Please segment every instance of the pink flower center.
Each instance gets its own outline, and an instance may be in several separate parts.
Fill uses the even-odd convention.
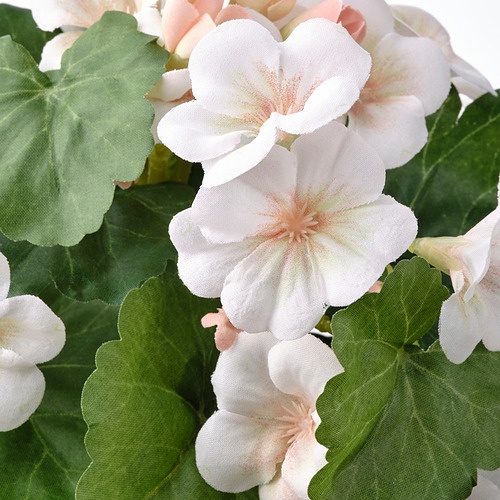
[[[316,424],[312,416],[315,410],[315,409],[302,401],[292,401],[290,405],[284,408],[283,406],[284,414],[276,419],[280,422],[278,425],[283,439],[287,439],[287,444],[289,445],[299,439],[306,437],[314,432],[316,428]]]

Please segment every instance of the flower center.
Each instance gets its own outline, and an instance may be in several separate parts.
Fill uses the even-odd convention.
[[[319,222],[314,218],[318,213],[310,210],[306,202],[302,204],[295,203],[288,207],[282,208],[276,218],[276,226],[277,232],[276,237],[279,239],[284,238],[288,238],[290,243],[294,241],[298,243],[309,239],[309,236],[317,232],[314,228]]]
[[[314,433],[316,425],[312,416],[315,409],[301,401],[297,402],[293,400],[288,407],[283,407],[284,414],[276,419],[281,423],[278,424],[282,438],[287,439],[287,444],[291,444],[297,440],[305,437],[311,433]]]

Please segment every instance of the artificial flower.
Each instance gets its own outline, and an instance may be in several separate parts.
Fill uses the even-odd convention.
[[[196,441],[196,461],[199,471],[208,484],[221,491],[237,493],[261,484],[258,495],[262,498],[308,499],[307,488],[312,477],[325,463],[326,448],[316,442],[315,431],[320,421],[315,407],[317,397],[323,392],[326,381],[344,371],[331,349],[319,340],[310,335],[294,341],[278,343],[268,332],[251,335],[242,331],[232,347],[220,355],[212,380],[219,410],[209,418],[200,431]]]
[[[340,306],[348,305],[363,295],[381,275],[386,265],[406,250],[416,235],[416,220],[411,210],[387,196],[381,195],[385,180],[385,171],[379,156],[355,134],[339,123],[334,122],[313,133],[299,137],[288,150],[276,145],[266,159],[250,171],[226,184],[210,189],[200,188],[191,208],[176,215],[169,226],[171,238],[179,253],[179,274],[189,289],[196,295],[207,297],[221,297],[223,309],[234,326],[249,332],[271,331],[279,339],[294,339],[306,334],[321,318],[325,304]]]
[[[488,471],[478,470],[477,479],[477,484],[473,489],[471,494],[466,500],[500,500],[500,469],[492,471]]]
[[[32,3],[32,15],[40,29],[51,32],[57,28],[62,28],[64,32],[58,35],[48,42],[44,47],[40,64],[40,70],[45,71],[59,69],[61,65],[61,59],[64,52],[82,35],[84,31],[99,20],[105,12],[113,10],[125,12],[134,15],[138,22],[138,29],[143,32],[157,36],[160,34],[161,18],[157,1],[153,0],[37,0]]]
[[[158,125],[158,135],[164,144],[176,154],[189,161],[202,162],[205,173],[203,183],[205,187],[215,186],[231,180],[252,168],[267,155],[275,143],[290,144],[297,135],[311,132],[344,114],[357,99],[369,73],[371,59],[341,26],[323,19],[313,19],[300,24],[285,42],[277,42],[267,30],[256,22],[248,20],[237,20],[226,22],[205,36],[193,50],[188,64],[195,100],[181,104],[167,113]]]
[[[417,7],[402,5],[391,6],[392,11],[397,22],[395,27],[402,35],[419,36],[428,38],[436,42],[440,47],[451,69],[452,81],[458,91],[474,99],[487,92],[496,95],[495,91],[491,85],[485,77],[471,65],[461,58],[453,51],[450,41],[450,36],[444,27],[431,14]]]
[[[44,376],[35,365],[52,359],[59,353],[65,343],[65,328],[61,320],[37,297],[26,295],[7,298],[10,285],[10,270],[6,257],[0,253],[0,431],[9,431],[23,424],[40,404],[45,388]]]
[[[202,326],[205,328],[216,326],[215,337],[215,342],[217,349],[221,352],[230,348],[234,343],[238,335],[242,330],[235,328],[230,321],[223,309],[219,308],[217,313],[207,313],[201,320]]]
[[[422,256],[431,264],[450,275],[454,292],[443,304],[439,324],[439,339],[445,355],[454,363],[463,363],[481,340],[489,351],[500,351],[500,207],[497,208],[464,235],[455,237],[421,238],[415,241],[411,249],[418,255]]]
[[[295,5],[296,0],[234,0],[234,3],[244,7],[246,7],[258,12],[272,21],[276,21],[284,17],[291,12]]]

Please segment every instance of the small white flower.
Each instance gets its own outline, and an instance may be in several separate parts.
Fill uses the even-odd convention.
[[[175,107],[159,122],[158,135],[164,144],[176,154],[189,161],[202,162],[205,171],[204,186],[209,187],[224,183],[251,169],[268,154],[275,143],[291,144],[296,135],[311,132],[344,114],[357,99],[369,73],[370,57],[350,36],[344,28],[324,19],[314,19],[300,24],[285,42],[277,42],[268,30],[256,22],[249,20],[228,21],[206,35],[194,48],[188,66],[195,100]]]
[[[266,159],[250,171],[226,184],[209,189],[201,188],[191,208],[175,215],[168,230],[179,254],[178,268],[181,278],[194,294],[206,297],[220,297],[224,310],[235,327],[250,332],[271,331],[277,338],[289,340],[300,337],[310,331],[322,316],[325,304],[341,306],[350,304],[363,295],[381,275],[386,265],[401,255],[409,246],[416,234],[416,220],[411,210],[387,196],[381,195],[385,179],[384,166],[375,152],[354,133],[335,122],[313,133],[299,137],[289,150],[276,145]]]
[[[220,355],[212,380],[219,410],[210,417],[201,429],[196,441],[196,462],[202,476],[214,488],[227,492],[241,492],[260,484],[259,495],[261,499],[308,499],[307,488],[312,477],[326,462],[325,458],[326,448],[316,442],[315,432],[320,419],[316,411],[316,399],[323,392],[326,381],[344,371],[332,350],[319,340],[310,335],[294,341],[278,343],[269,333],[249,334],[242,332],[238,336],[234,345]]]
[[[467,500],[500,500],[500,469],[489,471],[478,470],[477,479],[477,484],[473,489],[471,494]]]
[[[45,388],[44,377],[35,364],[50,360],[59,353],[65,343],[65,328],[61,320],[39,298],[29,295],[7,298],[10,282],[10,272],[7,260],[0,252],[0,431],[12,430],[24,423],[40,404]]]

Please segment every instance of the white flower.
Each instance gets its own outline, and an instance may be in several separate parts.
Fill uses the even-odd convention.
[[[477,484],[473,489],[471,494],[467,500],[500,500],[500,469],[489,471],[478,470],[477,480]]]
[[[443,303],[439,324],[439,336],[441,345],[448,359],[455,363],[461,363],[472,353],[475,347],[481,340],[487,349],[500,352],[500,206],[464,235],[457,237],[425,238],[417,239],[412,246],[413,251],[441,270],[450,274],[455,293]]]
[[[189,71],[195,100],[175,107],[159,122],[158,135],[164,144],[176,154],[189,161],[202,162],[205,170],[204,187],[210,187],[224,183],[251,169],[268,154],[274,144],[280,142],[288,145],[299,134],[311,132],[344,114],[357,99],[369,73],[370,61],[368,54],[355,43],[344,28],[324,19],[314,19],[300,24],[285,42],[277,42],[267,29],[252,20],[235,20],[224,23],[204,37],[194,48],[189,61]]]
[[[161,17],[158,6],[158,2],[153,0],[37,0],[32,2],[32,15],[38,26],[44,31],[52,31],[58,28],[62,28],[64,32],[56,36],[45,45],[40,64],[40,70],[44,71],[60,69],[62,54],[82,35],[84,31],[99,20],[105,12],[113,10],[125,12],[134,15],[138,22],[138,29],[143,32],[157,36],[161,35]]]
[[[314,434],[319,421],[315,406],[317,397],[323,392],[326,381],[344,371],[332,350],[319,340],[310,335],[294,341],[278,343],[269,333],[249,334],[241,332],[232,347],[221,354],[212,379],[219,409],[209,418],[200,431],[196,441],[196,460],[199,471],[205,480],[216,489],[227,492],[241,492],[260,484],[259,495],[261,499],[308,499],[307,488],[312,477],[326,462],[325,457],[326,449],[317,443]]]
[[[448,33],[442,25],[429,13],[417,7],[401,5],[391,6],[394,16],[397,21],[396,28],[403,35],[415,35],[428,38],[436,42],[440,47],[450,66],[452,73],[452,82],[460,92],[474,99],[487,92],[496,95],[495,91],[491,85],[485,77],[471,65],[461,58],[453,51]]]
[[[276,145],[266,159],[250,171],[228,183],[211,189],[201,188],[191,208],[176,215],[169,228],[171,238],[179,253],[179,273],[183,281],[194,294],[206,297],[220,297],[224,310],[235,327],[250,332],[271,331],[277,338],[290,340],[306,334],[321,319],[325,303],[338,306],[350,304],[363,295],[381,275],[386,265],[406,250],[416,235],[416,220],[410,209],[381,194],[385,179],[385,170],[378,155],[356,135],[335,122],[313,133],[299,137],[289,150]]]
[[[35,364],[50,360],[59,353],[65,343],[65,329],[61,320],[39,298],[28,295],[7,298],[10,282],[10,272],[7,260],[0,252],[0,431],[9,431],[23,424],[36,409],[41,402],[45,388],[44,377]]]

